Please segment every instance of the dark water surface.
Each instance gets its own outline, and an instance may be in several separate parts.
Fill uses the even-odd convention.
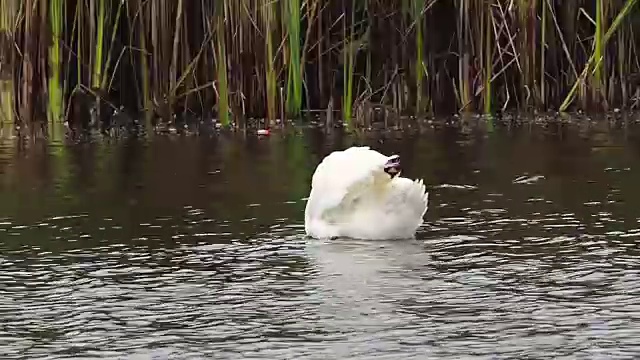
[[[0,358],[4,359],[62,359],[66,358],[165,359],[628,359],[640,357],[640,132],[632,127],[612,130],[601,124],[521,126],[517,128],[441,127],[417,135],[409,133],[361,138],[324,137],[311,130],[259,139],[224,136],[217,138],[156,136],[143,141],[105,141],[73,146],[56,141],[19,152],[10,140],[0,143]],[[355,142],[402,155],[406,176],[424,178],[430,189],[430,207],[416,240],[396,241],[309,240],[304,237],[303,214],[311,173],[324,154]]]

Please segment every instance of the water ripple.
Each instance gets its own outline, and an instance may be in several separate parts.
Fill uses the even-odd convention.
[[[98,187],[99,201],[62,181],[54,189],[67,189],[79,202],[31,205],[26,212],[8,200],[1,203],[7,209],[0,221],[0,353],[4,359],[97,358],[192,359],[420,359],[631,358],[639,352],[640,282],[638,263],[640,234],[635,169],[620,163],[625,157],[586,159],[578,156],[567,176],[568,163],[556,164],[563,155],[543,156],[540,149],[509,158],[523,144],[497,150],[500,155],[485,160],[489,148],[430,151],[435,142],[425,142],[424,157],[407,162],[411,171],[422,173],[430,184],[430,209],[416,239],[399,241],[312,240],[305,238],[302,217],[305,201],[298,201],[306,192],[311,170],[291,164],[290,151],[273,152],[263,159],[270,166],[254,166],[241,146],[233,153],[246,159],[208,165],[210,159],[175,170],[163,162],[137,192],[127,194],[138,202],[118,202],[112,188],[122,191],[120,182]],[[192,177],[203,187],[190,184],[192,168],[198,168],[204,178]],[[95,181],[117,178],[111,172]],[[205,155],[184,155],[185,162]],[[467,138],[463,146],[481,146]],[[255,186],[254,177],[269,185]],[[180,192],[172,198],[167,189]]]
[[[579,237],[564,235],[531,237],[521,240],[497,239],[489,235],[463,234],[435,237],[421,241],[377,242],[350,241],[316,242],[303,239],[299,227],[275,227],[273,231],[282,237],[259,236],[232,244],[205,243],[197,234],[185,233],[179,246],[150,248],[140,245],[113,244],[83,249],[70,249],[56,254],[31,247],[9,255],[30,253],[23,261],[2,262],[0,314],[5,318],[0,335],[12,345],[1,351],[10,355],[105,356],[154,349],[185,354],[197,346],[199,355],[223,354],[230,357],[294,356],[300,358],[331,356],[366,358],[375,353],[411,357],[415,345],[443,359],[461,356],[525,357],[540,352],[558,357],[585,356],[596,350],[626,354],[639,350],[633,339],[638,335],[632,320],[640,311],[634,299],[638,296],[637,271],[629,273],[629,258],[611,256],[628,248],[611,248],[606,234]],[[439,219],[449,225],[449,231],[472,225],[479,228],[506,227],[526,221],[486,221],[472,217]],[[547,221],[572,227],[574,213],[550,213],[541,218],[538,227],[545,230]]]

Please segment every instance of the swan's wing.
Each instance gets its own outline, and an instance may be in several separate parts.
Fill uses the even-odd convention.
[[[314,203],[310,205],[309,209],[325,210],[338,206],[348,194],[354,195],[373,183],[375,174],[381,171],[389,158],[366,146],[349,148],[343,151],[337,151],[333,152],[323,159],[314,172],[312,179],[312,188],[310,196]]]
[[[413,237],[416,231],[423,223],[423,217],[428,207],[428,193],[422,180],[413,180],[396,176],[385,189],[377,188],[366,196],[362,197],[356,208],[343,214],[343,221],[340,229],[343,236],[358,238],[376,239],[408,238]]]
[[[386,212],[405,219],[409,222],[415,222],[415,228],[419,227],[423,222],[423,218],[428,208],[429,194],[422,179],[414,180],[402,177],[396,177],[390,184],[390,189],[386,198],[385,204]]]

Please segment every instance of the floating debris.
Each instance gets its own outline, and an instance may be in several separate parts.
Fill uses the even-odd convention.
[[[546,178],[542,175],[528,176],[524,175],[515,179],[512,183],[515,184],[531,184],[537,182],[537,181],[545,179]]]

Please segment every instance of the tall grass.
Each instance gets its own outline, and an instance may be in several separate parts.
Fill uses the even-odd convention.
[[[98,100],[125,106],[129,111],[147,110],[171,123],[178,113],[208,119],[212,113],[223,126],[246,123],[247,118],[295,117],[307,110],[322,110],[340,106],[343,120],[351,125],[353,117],[372,117],[374,113],[404,115],[473,112],[491,113],[497,110],[603,110],[619,107],[634,109],[640,105],[640,63],[637,59],[640,42],[640,13],[635,0],[596,1],[506,0],[475,0],[453,1],[423,0],[329,0],[147,1],[95,0],[1,0],[0,27],[1,40],[0,99],[3,118],[28,125],[36,121],[43,106],[52,121],[59,121],[76,108],[72,89],[91,89]]]

